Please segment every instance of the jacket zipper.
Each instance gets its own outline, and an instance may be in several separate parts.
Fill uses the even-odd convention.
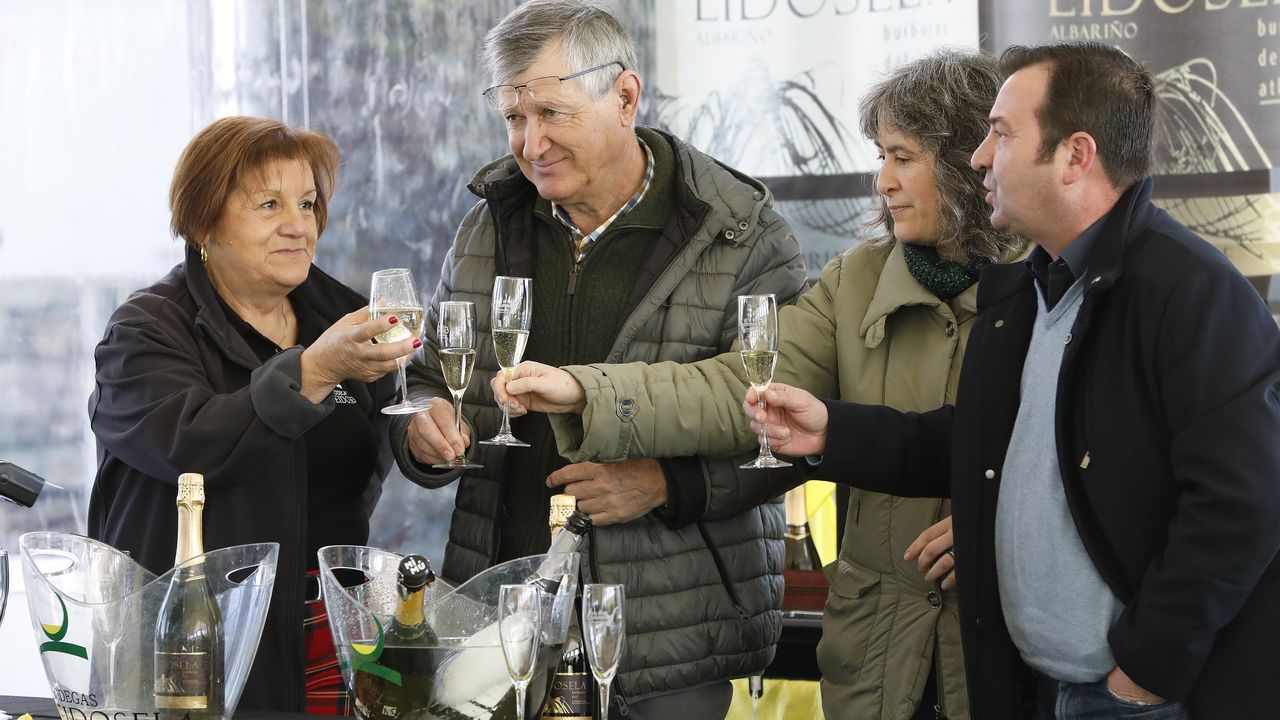
[[[567,289],[568,303],[567,313],[568,321],[568,359],[573,360],[577,351],[575,327],[576,323],[576,308],[575,295],[582,267],[582,260],[575,247],[571,247],[570,251],[574,258],[574,264],[569,276]]]
[[[574,264],[569,276],[567,294],[572,297],[575,294],[581,270],[581,261],[575,260]]]
[[[721,556],[718,550],[702,522],[698,520],[696,524],[712,557],[722,584],[741,621],[745,623],[750,621],[751,617],[742,605],[736,592],[730,582]]]

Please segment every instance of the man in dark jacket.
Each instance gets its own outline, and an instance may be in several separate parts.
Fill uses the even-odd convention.
[[[1215,249],[1151,204],[1147,172],[1154,102],[1151,75],[1115,48],[1087,44],[1009,49],[1001,60],[1009,75],[992,109],[990,134],[973,156],[973,167],[984,173],[995,226],[1022,234],[1039,246],[1026,263],[989,267],[980,279],[979,307],[954,407],[914,416],[883,408],[818,401],[798,389],[775,385],[766,394],[770,434],[780,452],[801,455],[858,487],[907,495],[952,495],[960,609],[973,715],[985,719],[1026,717],[1261,718],[1276,715],[1270,657],[1280,640],[1280,445],[1280,331],[1256,292]],[[757,432],[761,418],[749,391],[745,407]]]

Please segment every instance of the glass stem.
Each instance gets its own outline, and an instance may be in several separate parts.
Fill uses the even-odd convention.
[[[453,395],[455,415],[455,430],[461,436],[462,416],[462,392],[455,392]],[[454,465],[462,465],[465,461],[465,448],[464,451],[455,458]]]
[[[505,401],[503,404],[503,413],[499,436],[506,437],[512,435],[509,418],[509,401]]]
[[[400,356],[397,360],[399,384],[398,387],[398,397],[397,404],[403,404],[407,402],[406,358]]]
[[[503,402],[503,413],[501,425],[498,437],[502,437],[507,438],[512,436],[509,418],[509,400]],[[512,378],[512,372],[504,367],[501,372],[503,373],[507,382],[510,382]]]
[[[526,716],[526,708],[527,682],[515,682],[515,688],[517,720],[525,720]]]
[[[611,681],[597,681],[598,687],[599,711],[599,716],[600,720],[607,720],[609,716],[610,687]]]
[[[768,437],[768,431],[766,405],[763,394],[764,390],[758,391],[758,406],[767,419],[762,424],[762,431],[760,445],[760,458],[772,458],[773,456]]]

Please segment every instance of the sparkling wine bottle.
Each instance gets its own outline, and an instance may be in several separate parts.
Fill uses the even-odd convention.
[[[435,578],[426,558],[419,555],[408,555],[402,559],[398,567],[396,607],[393,618],[383,633],[381,652],[377,659],[378,671],[371,668],[356,672],[353,693],[362,718],[397,720],[414,717],[426,711],[433,695],[437,658],[433,653],[439,652],[437,636],[425,619],[424,607],[426,596]]]
[[[202,513],[205,500],[202,474],[186,473],[179,477],[177,498],[178,520],[178,537],[173,574],[158,614],[154,639],[154,698],[157,711],[175,711],[172,715],[195,719],[220,718],[224,713],[224,639],[220,610],[207,578],[203,560]]]
[[[809,530],[804,485],[786,492],[784,499],[786,530],[784,536],[785,559],[784,570],[817,571],[822,567],[814,542]]]
[[[546,720],[592,720],[596,703],[596,688],[588,662],[575,612],[573,621],[569,629],[560,662],[550,676],[541,719]],[[551,553],[576,551],[590,526],[590,518],[576,509],[576,499],[571,495],[559,494],[552,497],[549,519],[552,534]]]
[[[568,554],[577,552],[591,527],[591,520],[589,516],[576,509],[574,496],[565,494],[553,495],[549,521],[552,529],[552,542],[547,552],[551,555]],[[546,592],[554,595],[558,589],[560,580],[555,569],[558,565],[551,559],[547,559],[526,582],[536,584]]]

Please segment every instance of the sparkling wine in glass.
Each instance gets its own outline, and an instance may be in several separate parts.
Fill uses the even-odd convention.
[[[493,289],[491,320],[491,333],[498,364],[507,380],[511,379],[514,368],[521,360],[528,340],[531,321],[532,303],[531,278],[496,276]],[[504,403],[502,423],[498,433],[492,438],[480,442],[484,444],[529,448],[529,444],[518,439],[511,432],[509,414],[509,403]]]
[[[440,365],[444,381],[452,396],[456,430],[461,435],[462,415],[462,398],[470,382],[476,353],[475,308],[472,302],[446,301],[440,303],[440,311],[437,329]],[[482,465],[468,461],[464,452],[448,462],[432,466],[441,469],[460,468],[481,469]]]
[[[500,589],[498,613],[499,635],[509,675],[515,688],[517,715],[518,720],[526,718],[526,699],[527,689],[533,674],[540,640],[541,603],[537,586],[525,584],[513,585],[502,585]]]
[[[372,319],[395,316],[398,323],[376,337],[377,343],[393,343],[420,337],[423,319],[423,308],[411,272],[404,268],[392,268],[373,272],[370,296],[370,315]],[[407,396],[407,387],[405,369],[407,358],[402,357],[397,359],[399,382],[397,400],[395,404],[382,408],[383,414],[413,414],[429,408],[431,403],[426,399],[410,400]]]
[[[586,584],[583,589],[582,608],[584,638],[591,669],[598,686],[599,718],[608,718],[610,685],[617,671],[625,636],[624,609],[624,587],[620,584]]]
[[[776,300],[773,294],[739,296],[738,319],[739,350],[748,380],[757,393],[759,409],[765,410],[764,392],[772,381],[777,359],[777,348],[778,336]],[[777,459],[772,453],[768,440],[767,424],[761,436],[759,454],[755,460],[740,466],[744,469],[776,468],[791,467],[790,463]]]

